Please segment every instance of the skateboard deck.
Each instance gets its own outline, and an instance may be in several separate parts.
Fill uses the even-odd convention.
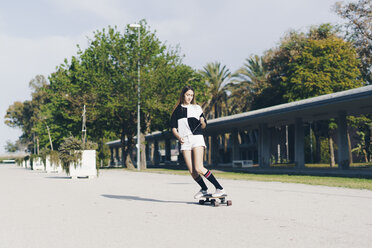
[[[225,205],[230,206],[232,205],[232,201],[230,200],[226,200],[227,195],[226,194],[221,196],[215,197],[212,196],[212,194],[208,194],[208,195],[203,196],[199,199],[199,203],[200,205],[204,205],[205,203],[209,203],[213,206],[215,207],[220,205],[221,204],[227,204]],[[218,202],[217,200],[218,198]]]

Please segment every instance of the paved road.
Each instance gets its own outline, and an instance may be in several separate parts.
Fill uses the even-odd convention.
[[[233,205],[229,207],[223,206],[216,208],[196,204],[192,196],[198,189],[190,176],[185,176],[132,172],[120,170],[101,170],[99,179],[81,179],[73,180],[60,175],[27,170],[13,165],[0,165],[0,248],[11,248],[89,248],[144,247],[225,247],[293,247],[297,248],[342,247],[372,247],[372,191],[270,182],[220,180],[232,198]]]

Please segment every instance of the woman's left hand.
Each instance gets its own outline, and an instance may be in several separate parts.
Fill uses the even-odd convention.
[[[201,127],[202,129],[206,128],[206,123],[204,117],[201,117],[200,120]]]

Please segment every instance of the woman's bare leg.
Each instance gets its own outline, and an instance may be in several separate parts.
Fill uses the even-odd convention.
[[[216,189],[220,189],[222,190],[223,188],[219,183],[218,181],[211,172],[204,167],[203,163],[204,147],[197,147],[193,149],[193,165],[195,169],[198,173],[202,175],[207,179],[214,185]]]
[[[197,172],[198,174],[205,175],[205,172],[206,174],[208,170],[204,167],[203,162],[204,151],[204,147],[197,147],[193,149],[193,164],[194,168]]]
[[[197,192],[197,194],[193,197],[198,198],[207,193],[208,188],[205,183],[203,179],[199,174],[195,168],[193,164],[193,159],[194,153],[193,155],[192,151],[183,150],[182,152],[184,157],[185,162],[191,175],[196,182],[198,183],[201,188],[201,191]]]
[[[190,173],[193,178],[196,179],[198,177],[198,173],[195,169],[193,165],[192,156],[193,155],[191,150],[182,150],[182,152],[185,162]]]

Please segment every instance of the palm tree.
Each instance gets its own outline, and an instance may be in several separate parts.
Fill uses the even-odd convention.
[[[209,63],[205,66],[204,66],[202,71],[199,71],[204,78],[206,82],[207,88],[208,101],[203,104],[203,108],[207,118],[211,119],[220,117],[226,114],[227,108],[226,110],[227,100],[227,94],[226,90],[231,72],[227,69],[225,65],[223,66],[218,62],[213,63]]]
[[[244,112],[249,110],[251,103],[255,96],[259,95],[263,89],[267,87],[267,72],[263,65],[263,58],[255,55],[247,59],[245,64],[232,75],[232,81],[228,88],[231,92],[230,99],[231,103],[234,112]]]

